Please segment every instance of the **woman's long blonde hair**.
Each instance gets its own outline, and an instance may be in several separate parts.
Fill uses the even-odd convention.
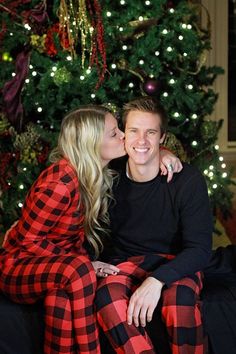
[[[90,106],[84,106],[71,112],[63,119],[57,147],[52,152],[50,156],[51,163],[57,161],[64,156],[76,170],[79,181],[81,200],[85,215],[84,224],[85,236],[94,249],[96,258],[103,248],[103,245],[99,233],[103,231],[107,232],[107,227],[109,223],[108,207],[109,199],[111,195],[113,176],[112,170],[102,166],[101,154],[100,154],[102,138],[103,138],[105,126],[105,115],[111,112],[104,107],[92,105]]]

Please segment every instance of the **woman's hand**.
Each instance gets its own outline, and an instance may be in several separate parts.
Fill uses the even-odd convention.
[[[116,275],[120,271],[118,267],[115,266],[108,263],[97,261],[93,261],[92,264],[94,268],[95,272],[98,277],[106,277],[109,275]]]
[[[177,173],[181,171],[183,167],[181,162],[180,159],[173,154],[168,150],[164,149],[160,149],[160,166],[161,174],[164,175],[168,174],[167,178],[167,182],[170,182],[172,178],[174,173]]]

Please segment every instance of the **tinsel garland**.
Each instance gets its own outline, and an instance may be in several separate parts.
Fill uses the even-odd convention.
[[[73,58],[77,57],[78,33],[78,28],[80,32],[81,54],[81,60],[82,68],[84,68],[86,53],[89,53],[89,66],[97,65],[97,68],[99,77],[99,81],[96,86],[97,89],[103,80],[106,70],[106,53],[104,39],[104,31],[102,19],[102,11],[98,0],[60,0],[58,12],[60,30],[63,34],[61,41],[63,48],[69,50]],[[100,63],[99,56],[102,60],[102,66]]]
[[[92,49],[92,54],[90,58],[90,66],[93,66],[94,62],[96,63],[99,75],[99,80],[96,86],[96,90],[99,87],[104,79],[105,73],[107,68],[106,59],[106,50],[104,38],[104,30],[102,18],[102,12],[100,4],[98,0],[87,0],[87,4],[91,19],[92,26],[94,30],[93,29],[93,33],[92,42],[93,40]],[[99,63],[99,54],[102,60],[102,67]]]

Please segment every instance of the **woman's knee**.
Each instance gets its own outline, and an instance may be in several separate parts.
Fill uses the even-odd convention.
[[[80,281],[91,284],[96,284],[97,281],[95,272],[91,262],[87,257],[83,256],[65,256],[67,257],[62,257],[58,260],[61,264],[58,268],[58,276],[61,277],[61,283],[63,284],[75,282]]]

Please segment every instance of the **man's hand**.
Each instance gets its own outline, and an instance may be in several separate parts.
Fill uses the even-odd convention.
[[[181,162],[179,158],[178,158],[173,154],[169,151],[164,149],[161,149],[160,152],[160,166],[161,174],[164,175],[168,174],[167,181],[168,182],[170,182],[172,178],[174,173],[177,173],[181,171],[183,167]]]
[[[136,327],[140,325],[145,328],[146,325],[146,321],[149,322],[152,320],[153,313],[159,301],[161,294],[162,288],[164,284],[158,280],[152,277],[148,277],[141,285],[133,294],[130,299],[128,308],[127,313],[127,321],[130,326],[133,322]]]
[[[106,263],[98,261],[93,261],[92,264],[94,268],[95,272],[98,277],[106,277],[109,275],[115,275],[120,271],[119,268],[113,265]]]

